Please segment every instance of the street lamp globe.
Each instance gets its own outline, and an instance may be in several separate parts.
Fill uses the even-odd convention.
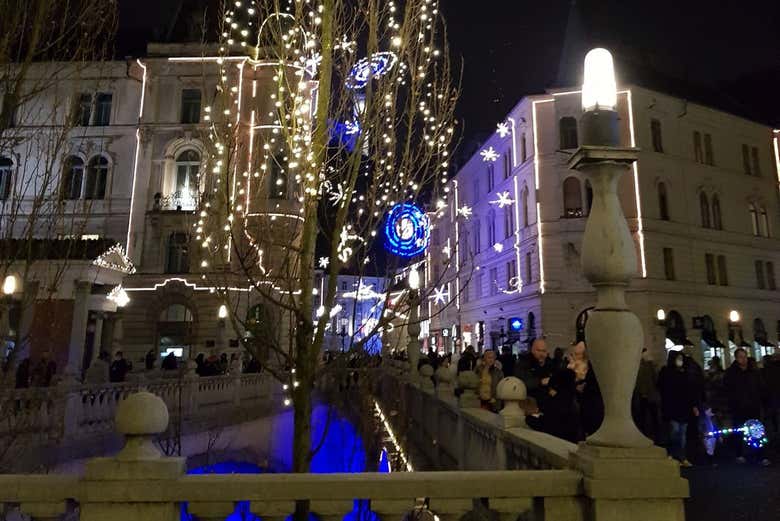
[[[4,280],[2,290],[4,295],[9,295],[13,294],[16,290],[17,286],[17,278],[13,275],[7,275]]]
[[[617,102],[616,84],[612,54],[604,48],[594,48],[587,53],[584,62],[584,81],[582,91],[582,105],[583,111],[604,110],[614,110]]]
[[[418,272],[415,267],[411,268],[408,276],[408,280],[409,288],[413,290],[419,289],[420,285],[420,277]]]
[[[740,316],[739,312],[735,310],[731,310],[729,314],[729,318],[730,322],[734,323],[739,322],[741,317]]]
[[[657,320],[660,321],[664,321],[666,318],[666,313],[664,309],[658,309],[656,315]]]
[[[227,306],[223,304],[219,306],[218,313],[218,318],[223,319],[227,318],[228,314]]]

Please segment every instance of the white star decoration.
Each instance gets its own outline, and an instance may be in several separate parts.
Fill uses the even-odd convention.
[[[510,132],[510,130],[509,126],[506,122],[502,122],[497,124],[497,132],[501,138],[505,138]]]
[[[503,245],[500,243],[496,243],[493,245],[493,249],[497,252],[499,253],[503,251]]]
[[[473,214],[471,207],[465,205],[455,211],[457,212],[456,213],[461,216],[468,220]]]
[[[510,205],[514,202],[510,197],[510,195],[508,191],[497,193],[498,199],[490,202],[492,204],[498,204],[499,208],[503,208]]]
[[[451,255],[451,250],[450,246],[446,246],[442,249],[442,253],[443,253],[449,258]]]
[[[429,296],[429,299],[434,300],[434,304],[444,304],[447,299],[448,299],[449,295],[445,285],[440,288],[434,288],[434,294]]]
[[[318,263],[319,267],[324,269],[328,267],[329,263],[329,258],[325,257],[320,257]]]
[[[481,151],[480,154],[482,157],[484,162],[495,162],[499,156],[495,149],[491,146],[486,149]]]

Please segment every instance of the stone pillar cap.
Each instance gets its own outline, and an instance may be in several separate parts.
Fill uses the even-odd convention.
[[[143,391],[133,394],[119,404],[117,410],[115,419],[117,432],[129,436],[150,436],[164,432],[167,428],[169,420],[169,414],[166,406],[162,399],[151,393]]]
[[[496,393],[499,400],[508,401],[519,401],[527,399],[527,388],[523,381],[516,377],[510,376],[502,379],[497,385],[497,389]]]

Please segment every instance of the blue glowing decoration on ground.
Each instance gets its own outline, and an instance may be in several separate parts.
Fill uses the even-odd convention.
[[[429,243],[430,235],[430,224],[428,216],[418,207],[413,204],[404,203],[394,206],[389,212],[385,225],[385,247],[390,253],[402,257],[413,257],[424,252]]]
[[[346,80],[346,87],[354,90],[363,89],[371,78],[378,78],[385,75],[393,68],[397,61],[396,55],[392,52],[387,51],[385,52],[376,52],[369,58],[363,58],[356,63],[351,70]]]
[[[740,434],[745,444],[752,448],[757,449],[762,448],[768,441],[765,426],[758,420],[752,419],[745,422],[742,426],[735,428],[726,428],[707,432],[705,438],[718,438],[723,436],[727,436],[731,434]]]

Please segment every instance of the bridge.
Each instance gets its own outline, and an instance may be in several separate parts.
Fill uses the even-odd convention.
[[[224,520],[239,503],[248,503],[248,511],[264,520],[282,521],[304,504],[323,521],[340,521],[359,504],[383,520],[400,520],[413,513],[447,521],[456,521],[475,515],[491,520],[606,521],[625,519],[629,511],[633,521],[684,520],[683,502],[689,487],[662,449],[642,450],[576,445],[526,428],[520,403],[526,396],[520,380],[506,379],[499,392],[505,406],[499,415],[477,408],[476,374],[461,376],[462,395],[455,400],[451,373],[440,368],[435,389],[430,378],[434,370],[424,365],[419,376],[411,374],[407,364],[387,360],[383,367],[361,371],[389,429],[409,455],[414,472],[338,474],[185,475],[185,458],[161,454],[159,439],[170,435],[170,427],[180,415],[192,433],[209,417],[221,416],[222,411],[233,411],[232,422],[241,422],[271,408],[257,407],[274,393],[261,375],[203,378],[182,388],[177,382],[103,386],[102,397],[96,388],[72,388],[64,394],[64,406],[77,414],[40,414],[43,431],[62,432],[65,440],[92,435],[124,435],[124,446],[116,455],[87,459],[83,475],[58,475],[0,474],[0,501],[6,505],[7,520],[23,514],[34,519],[58,519],[64,514],[83,521],[138,519],[178,520],[183,509],[199,520]]]

